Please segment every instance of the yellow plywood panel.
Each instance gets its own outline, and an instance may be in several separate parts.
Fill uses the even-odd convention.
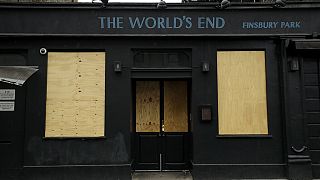
[[[188,132],[188,99],[187,82],[185,81],[165,81],[164,84],[164,132]]]
[[[219,51],[217,54],[217,69],[218,91],[218,116],[219,134],[224,135],[259,134],[268,134],[267,110],[266,93],[266,79],[265,56],[265,51]]]
[[[75,118],[75,109],[73,104],[69,103],[54,101],[47,101],[46,116],[46,137],[56,137],[65,136],[67,132],[71,132],[71,130],[69,130],[74,128]]]
[[[46,127],[45,137],[99,137],[104,136],[104,129],[105,92],[105,53],[101,52],[81,52],[77,53],[71,52],[52,52],[48,54],[47,90]]]
[[[137,81],[136,84],[136,132],[160,132],[160,82],[156,81]]]
[[[75,123],[76,129],[78,134],[81,134],[82,136],[89,137],[104,136],[104,102],[102,101],[78,101],[78,104],[75,106],[79,108],[76,110]],[[90,122],[87,121],[89,120]]]
[[[49,53],[48,56],[47,80],[47,100],[51,100],[51,98],[52,98],[56,100],[60,99],[61,100],[70,100],[74,97],[70,96],[73,95],[74,88],[75,84],[76,72],[77,67],[73,59],[71,58],[75,58],[74,54],[68,53],[60,54],[62,53]]]

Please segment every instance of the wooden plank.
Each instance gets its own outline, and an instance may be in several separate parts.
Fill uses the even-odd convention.
[[[319,84],[319,75],[317,74],[304,74],[304,85],[318,86]]]
[[[73,99],[72,95],[75,93],[73,93],[75,84],[76,71],[77,67],[74,59],[76,58],[74,54],[72,53],[48,53],[48,57],[47,80],[47,101],[52,100],[60,100],[62,101],[67,100],[71,100]]]
[[[312,163],[316,164],[320,164],[320,151],[318,151],[310,150],[310,152]]]
[[[136,84],[136,132],[160,132],[160,82],[156,81],[137,81]]]
[[[319,152],[320,148],[320,137],[309,137],[309,146],[310,150],[318,150]]]
[[[304,106],[305,112],[320,112],[320,100],[318,99],[307,99],[309,100],[305,100],[305,108]]]
[[[234,135],[257,134],[268,134],[267,113],[266,90],[266,80],[265,57],[265,51],[219,51],[217,54],[217,69],[218,91],[218,117],[219,135]]]
[[[304,86],[305,88],[305,98],[308,99],[312,99],[319,98],[320,96],[320,89],[319,89],[320,87],[318,86]]]
[[[78,92],[76,94],[75,99],[80,100],[99,100],[104,99],[105,83],[105,81],[101,81],[98,77],[103,76],[104,78],[105,68],[105,61],[101,61],[101,59],[105,57],[98,57],[102,54],[90,53],[84,57],[78,56],[78,61],[76,61],[77,65],[77,71],[78,73],[76,77],[77,82],[76,83],[76,87],[78,88]]]
[[[316,123],[320,124],[320,112],[315,112],[311,113],[305,113],[306,119],[308,124],[309,123]]]
[[[320,137],[320,122],[319,120],[319,124],[310,124],[306,127],[308,127],[308,133],[309,137]]]
[[[314,58],[304,58],[303,63],[303,70],[305,74],[314,74],[318,73],[319,69],[318,71],[318,59]]]
[[[47,91],[46,112],[46,126],[45,137],[99,137],[104,136],[105,118],[104,114],[105,108],[105,53],[101,52],[80,52],[76,53],[72,52],[50,52],[48,55]]]
[[[188,101],[187,82],[185,81],[165,81],[164,84],[164,132],[188,132]]]

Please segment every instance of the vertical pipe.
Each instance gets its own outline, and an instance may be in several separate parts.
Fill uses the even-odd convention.
[[[162,171],[162,153],[160,153],[160,171]]]

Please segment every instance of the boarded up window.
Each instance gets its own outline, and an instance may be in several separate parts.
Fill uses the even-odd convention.
[[[45,137],[99,137],[104,136],[104,130],[105,92],[105,53],[101,52],[81,52],[77,53],[71,52],[50,52],[48,55],[47,90],[46,113],[46,124]]]
[[[188,96],[187,91],[187,82],[185,81],[164,81],[164,132],[188,132],[188,104],[187,100]]]
[[[233,135],[256,134],[268,134],[267,112],[266,93],[266,81],[265,58],[265,51],[219,51],[217,54],[217,69],[218,91],[218,117],[219,135]]]
[[[160,82],[156,81],[137,81],[136,84],[136,132],[160,132]]]

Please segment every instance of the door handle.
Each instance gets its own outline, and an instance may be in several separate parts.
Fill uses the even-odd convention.
[[[162,120],[162,127],[161,125],[162,129],[162,132],[166,131],[165,130],[164,120]]]

